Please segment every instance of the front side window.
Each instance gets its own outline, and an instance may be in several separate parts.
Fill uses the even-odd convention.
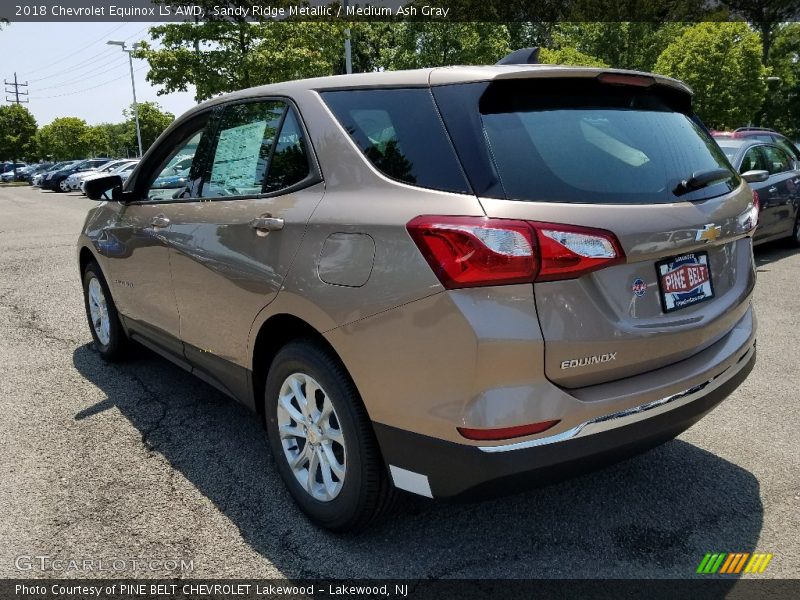
[[[175,147],[165,160],[157,175],[148,188],[147,199],[153,201],[180,198],[196,198],[199,182],[198,178],[192,178],[191,168],[205,130],[201,129],[192,133]]]
[[[214,197],[246,196],[279,192],[306,180],[310,173],[308,146],[298,117],[294,109],[284,101],[266,101],[232,105],[225,108],[218,130],[214,154],[207,169],[202,190],[202,197]]]
[[[766,164],[763,152],[760,146],[753,146],[745,152],[740,169],[740,173],[745,173],[752,170],[768,170]]]
[[[283,102],[272,101],[240,104],[226,107],[222,117],[217,135],[215,152],[207,170],[201,196],[206,197],[217,197],[251,195],[260,194],[268,166],[271,152],[286,106]]]

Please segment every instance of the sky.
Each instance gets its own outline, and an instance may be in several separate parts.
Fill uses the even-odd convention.
[[[128,59],[119,46],[106,45],[107,40],[125,41],[129,45],[140,40],[149,40],[148,28],[156,23],[131,22],[127,23],[26,23],[14,22],[4,26],[0,32],[0,78],[12,82],[15,70],[20,82],[28,81],[29,87],[19,89],[29,91],[27,108],[32,112],[39,126],[47,124],[57,117],[72,116],[82,118],[88,123],[119,122],[124,119],[122,111],[133,102]],[[137,101],[157,101],[163,109],[178,116],[194,105],[193,89],[157,96],[158,88],[146,81],[147,61],[134,59],[133,64]],[[7,93],[0,97],[0,104],[7,104],[4,98],[14,96]]]

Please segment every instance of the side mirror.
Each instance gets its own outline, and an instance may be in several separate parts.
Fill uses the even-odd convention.
[[[769,172],[765,170],[751,170],[741,174],[742,178],[749,183],[758,183],[766,181],[769,177]]]
[[[122,181],[120,175],[108,175],[87,181],[84,187],[84,191],[89,199],[96,200],[106,200],[105,193],[111,190],[113,199],[118,199],[118,195],[122,194]]]

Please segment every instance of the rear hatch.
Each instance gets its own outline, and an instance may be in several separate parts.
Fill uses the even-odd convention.
[[[578,78],[563,70],[553,77],[520,78],[432,87],[434,97],[473,187],[489,217],[531,221],[544,265],[533,285],[538,316],[545,341],[546,376],[563,387],[581,387],[642,373],[692,356],[726,335],[745,316],[754,282],[751,237],[756,215],[751,189],[741,180],[706,130],[692,115],[690,94],[680,84],[639,74],[584,72]]]

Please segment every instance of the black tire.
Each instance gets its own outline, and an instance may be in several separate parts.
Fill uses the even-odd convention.
[[[272,453],[279,472],[290,493],[299,506],[314,523],[324,528],[337,532],[362,530],[389,512],[397,494],[387,475],[370,420],[358,392],[340,361],[321,345],[310,340],[301,339],[290,342],[279,351],[270,368],[266,382],[264,402],[266,426]],[[301,485],[291,468],[281,442],[278,430],[278,400],[281,387],[290,376],[297,373],[307,375],[316,380],[333,405],[346,449],[345,473],[338,496],[325,501],[317,500]]]
[[[800,248],[800,209],[798,209],[797,217],[796,217],[793,229],[792,234],[789,239],[790,245],[795,248]]]
[[[83,278],[84,302],[89,327],[96,349],[105,360],[112,362],[121,360],[126,356],[130,345],[129,340],[121,324],[118,313],[106,281],[98,264],[92,260],[85,268]],[[93,279],[97,280],[102,290],[108,315],[109,327],[109,334],[107,343],[103,343],[98,336],[91,314],[89,294],[89,287]]]
[[[53,190],[60,193],[64,193],[68,191],[68,189],[63,189],[62,186],[66,187],[66,178],[64,178],[55,183],[53,187]]]

